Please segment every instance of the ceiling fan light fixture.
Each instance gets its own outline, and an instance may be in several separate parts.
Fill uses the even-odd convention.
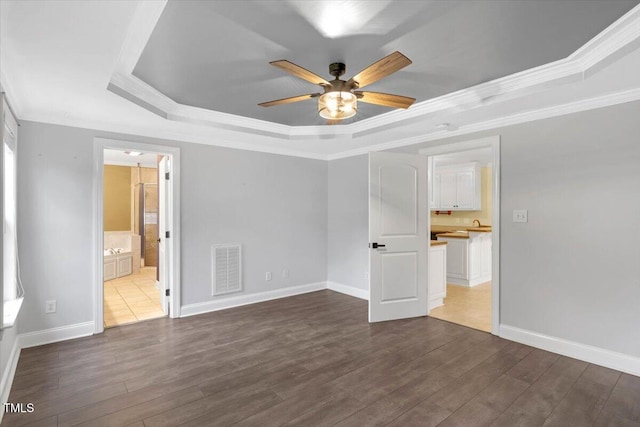
[[[357,96],[350,92],[338,91],[334,91],[325,93],[319,97],[318,104],[318,111],[320,116],[329,120],[340,120],[352,117],[357,113]]]

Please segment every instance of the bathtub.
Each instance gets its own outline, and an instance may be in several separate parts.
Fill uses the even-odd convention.
[[[115,279],[124,276],[132,274],[133,264],[133,255],[131,251],[126,251],[121,248],[104,249],[104,281]]]

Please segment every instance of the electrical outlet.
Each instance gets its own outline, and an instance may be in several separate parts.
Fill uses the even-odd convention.
[[[528,214],[527,210],[513,210],[513,222],[517,222],[524,223],[528,222]]]
[[[283,278],[289,278],[289,271],[288,269],[284,269],[283,268],[282,273]]]
[[[56,300],[50,300],[45,302],[45,313],[55,313],[56,311]]]
[[[272,273],[270,272],[266,272],[265,276],[265,280],[267,281],[271,281],[272,279]]]

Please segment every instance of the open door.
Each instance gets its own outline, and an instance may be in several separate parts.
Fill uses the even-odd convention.
[[[428,255],[427,222],[427,156],[398,153],[369,153],[369,187],[370,193],[369,208],[370,284],[369,313],[369,321],[374,322],[422,316],[427,315],[427,259]]]
[[[169,296],[167,295],[170,288],[170,267],[171,269],[169,240],[171,237],[171,230],[169,230],[169,224],[171,224],[171,199],[170,188],[171,190],[170,162],[168,156],[161,156],[158,163],[158,172],[159,176],[158,183],[158,242],[158,281],[157,285],[160,296],[160,301],[164,314],[169,315]]]

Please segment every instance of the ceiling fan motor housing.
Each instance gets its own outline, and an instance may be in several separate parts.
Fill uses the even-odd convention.
[[[346,65],[343,63],[337,62],[335,63],[331,63],[329,67],[330,74],[337,78],[345,73],[346,69]]]

